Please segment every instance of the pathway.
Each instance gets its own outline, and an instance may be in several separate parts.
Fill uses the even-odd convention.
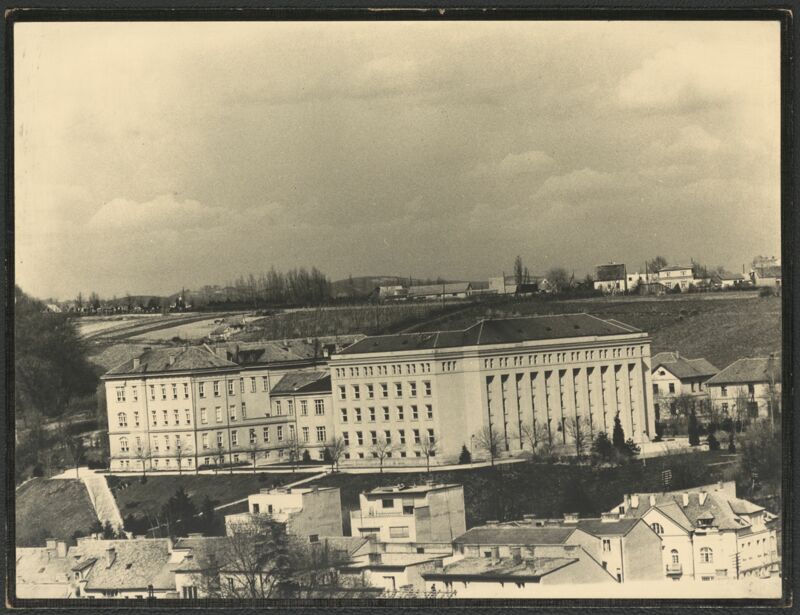
[[[116,529],[121,529],[123,525],[123,520],[114,497],[107,483],[105,476],[85,467],[79,467],[78,472],[78,477],[83,480],[93,507],[101,524],[108,522]],[[72,479],[76,477],[74,468],[52,477],[54,479]]]

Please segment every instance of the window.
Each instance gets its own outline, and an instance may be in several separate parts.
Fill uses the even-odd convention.
[[[315,411],[315,415],[320,416],[325,415],[325,410],[324,399],[314,399]]]
[[[173,399],[177,399],[178,397],[177,386],[176,384],[172,384],[171,386],[172,392],[172,397]]]
[[[431,383],[430,381],[424,381],[423,384],[424,390],[424,394],[425,396],[429,396],[432,394]]]
[[[221,432],[217,432],[216,436],[217,440],[217,445],[220,449],[223,445],[223,441],[224,443],[223,437],[223,433]]]
[[[653,383],[653,391],[654,395],[658,395],[659,393],[659,384],[657,383]]]
[[[207,412],[206,408],[201,408],[200,411],[200,418],[201,424],[207,424],[208,421],[207,416]]]
[[[303,426],[301,430],[302,432],[302,436],[303,442],[308,442],[309,440],[309,429],[307,426]]]
[[[721,386],[720,391],[721,396],[723,397],[727,397],[727,387],[725,386]]]
[[[126,413],[122,412],[121,412],[117,414],[118,418],[118,421],[119,427],[127,427],[127,418]]]
[[[401,445],[406,445],[405,430],[401,429],[399,430],[398,431],[399,437],[399,441]],[[402,453],[401,456],[405,456]]]
[[[323,426],[317,426],[316,429],[317,442],[325,442],[326,440],[326,428]]]
[[[363,445],[364,441],[363,440],[363,432],[359,431],[356,432],[357,439],[357,443],[359,446]]]
[[[219,397],[220,395],[219,385],[219,381],[214,381],[213,384],[213,393],[214,397]]]
[[[359,385],[352,385],[352,387],[353,399],[356,400],[360,399],[360,389]]]
[[[308,405],[307,400],[300,400],[300,415],[303,416],[307,416],[308,412]]]
[[[374,385],[372,384],[368,384],[366,385],[367,393],[367,398],[369,399],[373,399],[374,397]]]
[[[242,419],[246,419],[247,417],[246,407],[246,403],[243,401],[241,405],[242,413]]]
[[[349,446],[350,442],[349,439],[349,432],[345,432],[347,431],[343,432],[342,433],[343,442],[345,446]]]
[[[256,444],[257,440],[256,430],[254,428],[250,428],[252,429],[249,429],[249,443],[252,444]]]
[[[157,412],[156,410],[152,410],[151,413],[151,418],[152,424],[153,426],[157,426]]]
[[[426,406],[426,415],[428,420],[432,420],[433,418],[433,410],[432,405],[428,404]]]
[[[117,401],[120,402],[125,402],[125,388],[123,387],[116,387],[116,393]]]
[[[276,430],[277,432],[277,438],[278,442],[283,440],[283,426],[277,426]]]
[[[418,408],[417,405],[413,405],[412,404],[411,409],[412,420],[418,420],[419,418]]]
[[[371,442],[373,445],[377,444],[378,440],[377,439],[377,432],[375,431],[370,431]]]
[[[394,500],[389,498],[386,498],[382,499],[382,508],[385,509],[390,509],[394,507]]]
[[[344,385],[340,385],[338,386],[339,398],[341,400],[345,400],[347,399],[346,394],[346,389]]]
[[[166,435],[164,436],[165,450],[170,450],[170,443],[169,436]]]
[[[391,444],[391,431],[389,430],[385,430],[384,433],[385,440],[387,444]]]
[[[179,410],[177,409],[173,409],[173,420],[175,425],[179,425],[180,423]]]
[[[155,386],[153,385],[149,385],[150,391],[150,399],[154,401],[155,399]]]
[[[401,526],[397,527],[389,527],[390,533],[390,538],[405,538],[409,537],[409,528],[406,526]]]
[[[240,391],[243,395],[244,391],[245,393],[244,378],[240,378],[239,380],[240,388],[239,386]]]
[[[727,402],[723,402],[721,405],[721,409],[723,413],[723,414],[727,415],[729,412],[729,405]]]
[[[606,538],[602,539],[602,550],[603,552],[607,552],[611,550],[611,540]]]
[[[231,396],[235,395],[234,380],[228,380],[228,395],[232,395]]]
[[[662,535],[664,532],[663,526],[659,523],[656,522],[651,524],[651,527],[654,532],[659,535]]]
[[[134,425],[137,427],[139,427],[140,423],[139,416],[139,412],[137,411],[135,411],[133,417],[134,415]]]
[[[232,446],[237,446],[238,444],[238,432],[237,430],[233,430],[232,432],[231,430],[231,442]]]
[[[395,397],[400,398],[402,398],[402,383],[398,382],[396,383],[395,384]]]
[[[165,408],[163,411],[162,409],[163,421],[164,425],[168,425],[168,412]]]
[[[161,384],[163,385],[160,385],[161,392],[161,396],[162,400],[166,400],[167,398],[167,396],[166,385]]]
[[[362,415],[361,408],[356,408],[354,409],[355,415],[355,422],[361,422],[362,418]]]
[[[382,383],[380,384],[381,390],[381,397],[384,398],[388,398],[388,384],[386,383]]]
[[[289,399],[291,400],[287,400],[287,412],[289,416],[293,416],[294,412],[294,407],[293,400]]]
[[[129,447],[127,438],[123,437],[124,438],[120,438],[120,452],[121,452],[125,453],[129,451]]]
[[[434,430],[432,429],[428,429],[428,441],[432,444],[436,443],[435,442],[435,437]]]
[[[216,422],[222,422],[222,412],[221,407],[217,406],[219,407],[215,407],[215,414]]]
[[[281,416],[282,414],[282,405],[281,400],[276,400],[275,404],[276,410],[276,416]]]
[[[674,394],[675,392],[675,384],[671,382],[669,384],[668,382],[669,393]]]
[[[290,440],[294,440],[295,438],[295,424],[291,424],[288,426],[289,432],[288,436]]]
[[[208,449],[209,447],[209,440],[208,435],[209,434],[206,433],[202,434],[202,445],[203,449]],[[208,463],[207,460],[206,463]]]
[[[404,420],[404,410],[403,406],[399,406],[397,407],[398,419],[400,421]]]
[[[269,390],[269,384],[268,377],[266,376],[262,376],[262,391],[264,392],[268,392]]]
[[[184,399],[188,399],[189,397],[189,387],[188,383],[184,383],[183,385]]]
[[[417,391],[416,382],[409,382],[409,393],[410,397],[416,397]]]
[[[348,412],[347,408],[341,408],[340,411],[340,418],[342,423],[347,423],[348,421]]]
[[[419,444],[421,443],[420,434],[419,430],[414,428],[413,432],[414,438],[414,442],[415,444]]]
[[[672,549],[670,553],[671,557],[671,564],[676,565],[680,563],[679,557],[679,553],[677,549]]]
[[[191,422],[191,410],[187,409],[185,409],[185,424],[190,426]]]
[[[263,442],[268,443],[270,439],[269,434],[269,427],[263,427]]]
[[[371,408],[368,408],[369,417],[369,421],[371,422],[375,422],[376,418],[376,411],[374,407],[369,407]]]
[[[198,388],[199,396],[201,398],[205,397],[205,389],[204,382],[203,384],[202,382],[198,384]]]
[[[699,552],[700,554],[700,558],[702,563],[713,563],[713,550],[709,547],[702,547]]]
[[[256,382],[256,378],[254,377],[250,377],[250,389],[252,393],[255,393],[257,390]]]

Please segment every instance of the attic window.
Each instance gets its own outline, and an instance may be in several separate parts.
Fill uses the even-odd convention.
[[[132,563],[127,563],[126,566],[126,570],[131,568],[132,567]]]

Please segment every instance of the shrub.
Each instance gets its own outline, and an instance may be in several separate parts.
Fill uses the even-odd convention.
[[[304,450],[302,456],[302,461],[305,462],[310,462],[311,460],[310,452],[308,450]]]
[[[466,445],[462,445],[462,449],[459,458],[459,464],[465,465],[466,464],[470,464],[472,460],[470,451],[467,449]]]
[[[729,432],[728,445],[727,450],[732,453],[736,453],[736,447],[734,437],[734,433],[735,432],[731,431]]]
[[[594,459],[601,462],[610,462],[614,460],[616,456],[616,450],[608,436],[605,432],[599,432],[592,443],[591,448],[591,454]]]
[[[707,443],[710,451],[715,451],[720,449],[720,444],[716,437],[715,438],[714,432],[709,432],[707,439]]]
[[[693,409],[689,417],[688,430],[688,434],[689,442],[690,446],[698,446],[700,443],[700,432],[698,422],[694,411]]]

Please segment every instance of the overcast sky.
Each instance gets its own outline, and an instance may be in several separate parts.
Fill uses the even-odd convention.
[[[591,22],[385,23],[269,23],[15,24],[16,278],[23,289],[40,297],[70,298],[94,290],[102,295],[167,292],[227,281],[242,273],[316,265],[334,279],[371,274],[478,280],[510,270],[517,253],[535,274],[558,264],[581,275],[612,259],[635,269],[658,253],[674,264],[697,260],[738,270],[755,255],[780,253],[779,23]]]

